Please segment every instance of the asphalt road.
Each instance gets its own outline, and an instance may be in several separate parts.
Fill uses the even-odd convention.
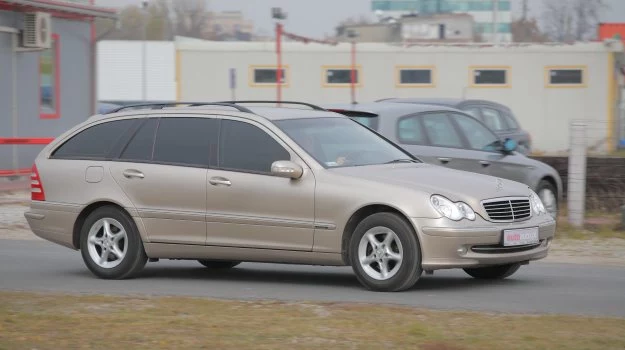
[[[349,267],[327,267],[245,263],[232,270],[221,272],[210,271],[194,261],[162,261],[148,264],[143,272],[136,279],[119,281],[100,280],[93,277],[83,264],[80,253],[51,243],[36,241],[0,240],[0,290],[19,290],[82,293],[123,294],[178,295],[233,299],[268,299],[296,301],[347,302],[397,304],[439,309],[474,310],[502,312],[579,314],[625,317],[625,268],[567,264],[535,263],[525,266],[511,278],[503,281],[487,282],[471,279],[460,270],[438,271],[432,276],[425,276],[410,290],[399,293],[376,293],[362,289]]]

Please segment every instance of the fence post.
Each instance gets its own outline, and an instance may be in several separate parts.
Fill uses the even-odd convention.
[[[578,227],[582,227],[584,223],[585,209],[586,165],[586,130],[587,124],[583,122],[575,121],[570,124],[570,148],[568,172],[568,222],[573,226]]]

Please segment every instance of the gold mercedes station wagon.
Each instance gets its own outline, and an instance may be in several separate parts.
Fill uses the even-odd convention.
[[[306,103],[282,102],[281,108],[240,101],[232,103],[163,104],[126,107],[91,118],[67,132],[45,147],[36,159],[31,174],[32,202],[26,217],[33,232],[43,238],[81,252],[86,266],[99,278],[120,279],[136,276],[148,261],[163,259],[192,259],[211,269],[228,269],[242,262],[264,262],[343,266],[351,266],[359,281],[367,288],[378,291],[400,291],[412,287],[423,272],[459,267],[477,279],[500,279],[512,275],[521,265],[546,257],[556,226],[537,195],[526,184],[425,164],[375,132],[346,117]]]

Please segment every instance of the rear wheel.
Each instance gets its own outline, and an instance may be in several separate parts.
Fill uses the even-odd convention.
[[[349,248],[349,254],[351,265],[360,283],[370,290],[387,292],[404,290],[413,286],[422,273],[420,248],[417,237],[412,227],[396,214],[390,213],[377,213],[366,218],[358,224],[351,238]]]
[[[224,261],[210,260],[206,260],[202,259],[204,260],[198,260],[199,263],[208,268],[213,269],[229,269],[234,267],[240,264],[242,262],[232,261]]]
[[[506,278],[518,271],[521,265],[517,263],[512,264],[500,265],[478,268],[465,268],[464,271],[471,276],[477,279],[485,279],[489,280],[502,279]]]
[[[144,267],[148,259],[135,223],[129,215],[116,207],[106,206],[97,209],[87,217],[81,230],[80,241],[81,255],[86,265],[92,273],[98,277],[106,279],[123,279],[133,277]]]

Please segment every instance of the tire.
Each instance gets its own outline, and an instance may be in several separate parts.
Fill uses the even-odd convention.
[[[81,229],[80,240],[81,255],[88,269],[96,276],[103,279],[124,279],[131,278],[143,269],[148,259],[134,220],[125,212],[113,206],[106,206],[97,209],[87,217]],[[108,257],[103,261],[104,252],[108,252]],[[107,232],[107,222],[109,228]]]
[[[543,203],[548,212],[552,217],[557,218],[558,212],[557,190],[555,188],[549,181],[542,180],[537,187],[536,192]]]
[[[464,271],[473,278],[487,280],[491,280],[504,279],[510,276],[520,269],[521,265],[522,264],[516,263],[512,264],[500,265],[478,268],[465,268]]]
[[[371,215],[367,217],[358,224],[350,239],[348,255],[353,270],[359,282],[369,290],[383,292],[393,292],[405,290],[413,286],[422,274],[420,246],[416,234],[411,226],[397,214],[383,212]],[[372,236],[376,243],[377,249],[373,247]],[[385,276],[383,270],[387,272]]]
[[[240,264],[242,262],[232,261],[228,261],[208,260],[198,260],[199,263],[206,267],[210,269],[223,270],[232,268]]]

